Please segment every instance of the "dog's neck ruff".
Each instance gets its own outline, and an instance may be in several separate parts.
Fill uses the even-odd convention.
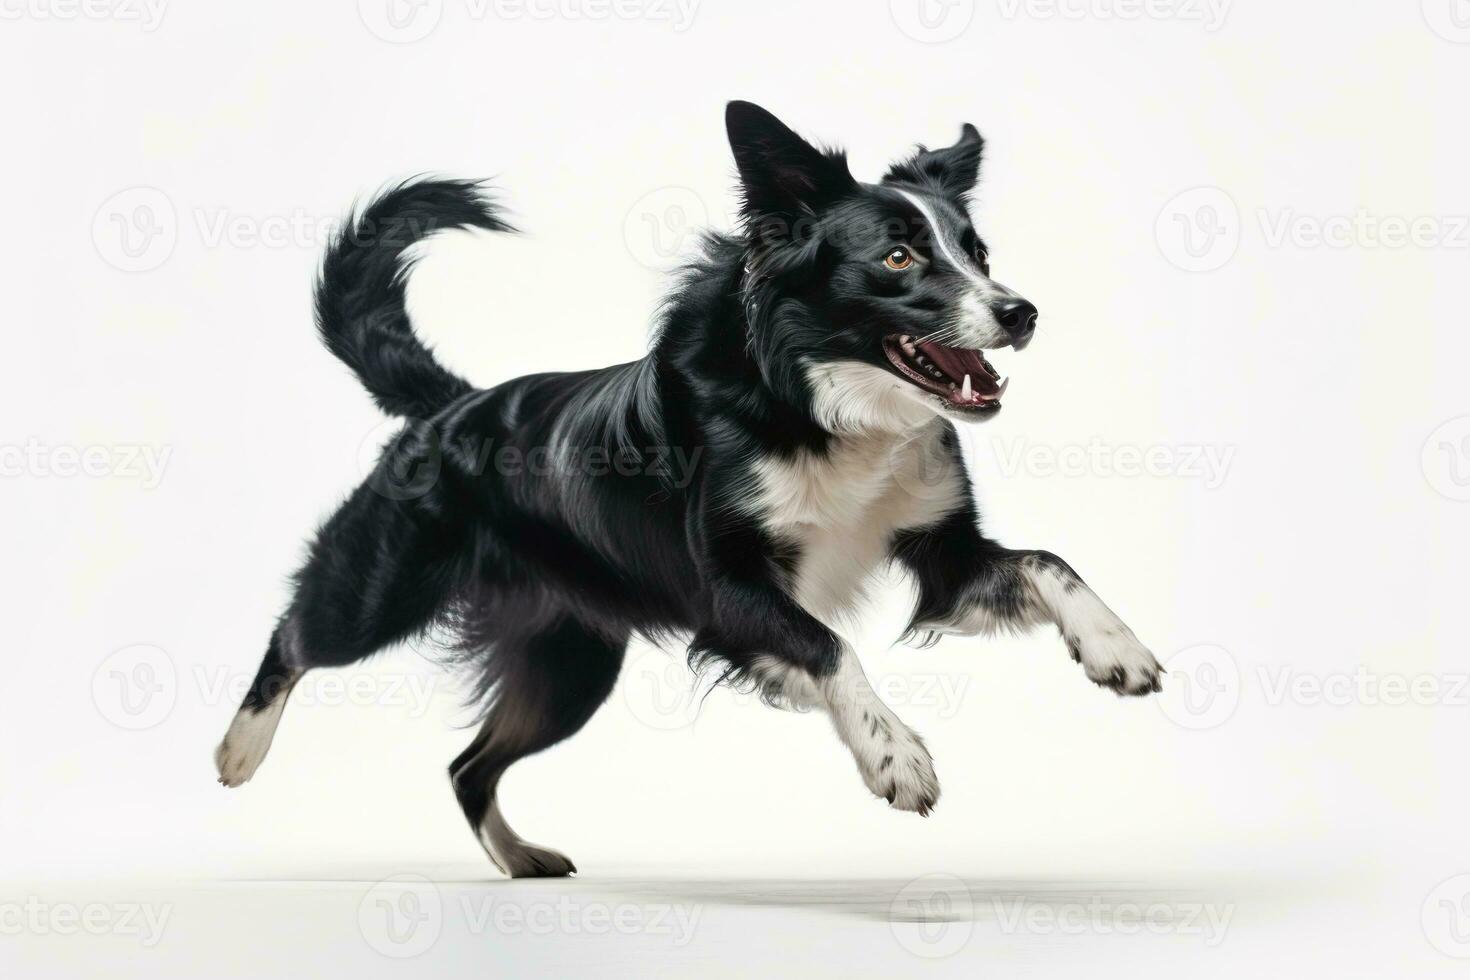
[[[891,373],[876,366],[857,361],[844,360],[828,362],[806,362],[804,371],[811,393],[811,412],[818,425],[834,436],[886,433],[899,437],[910,436],[938,417],[938,413],[914,387]]]

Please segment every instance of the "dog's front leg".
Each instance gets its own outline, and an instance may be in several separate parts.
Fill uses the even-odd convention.
[[[696,634],[690,647],[696,657],[714,657],[728,662],[736,672],[757,684],[773,699],[818,707],[827,713],[841,741],[849,748],[867,787],[898,809],[928,814],[940,792],[930,756],[921,739],[885,705],[869,683],[852,648],[787,594],[776,579],[775,566],[765,558],[767,544],[757,529],[727,522],[704,542],[705,580],[709,598],[709,620]]]
[[[927,815],[937,802],[940,790],[930,754],[919,735],[906,725],[879,697],[869,683],[855,653],[849,648],[844,648],[836,670],[821,682],[820,688],[826,709],[839,736],[852,753],[867,787],[898,809]]]
[[[935,527],[905,533],[895,542],[894,555],[917,579],[920,596],[910,631],[966,635],[989,634],[1047,623],[1056,624],[1071,654],[1091,680],[1122,695],[1140,695],[1160,691],[1163,668],[1129,628],[1064,561],[1049,552],[1008,550],[980,535],[971,512],[965,508]]]

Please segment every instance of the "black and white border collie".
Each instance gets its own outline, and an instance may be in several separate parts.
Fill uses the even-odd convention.
[[[1159,691],[1161,667],[1128,627],[1053,553],[1005,548],[983,535],[953,426],[994,417],[1007,387],[984,352],[1026,346],[1036,328],[1037,308],[992,278],[989,257],[965,207],[981,162],[982,136],[969,124],[952,147],[914,152],[873,185],[853,179],[843,154],[812,146],[760,106],[731,102],[725,119],[743,193],[740,234],[708,234],[701,256],[679,275],[647,357],[608,369],[530,375],[481,391],[441,366],[413,335],[405,307],[405,250],[438,229],[511,230],[474,183],[428,179],[399,186],[369,204],[327,250],[316,296],[317,323],[326,346],[355,372],[383,410],[409,420],[370,476],[319,530],[248,695],[215,754],[221,783],[233,787],[250,780],[265,756],[293,685],[312,667],[344,666],[436,627],[454,630],[456,661],[470,666],[486,707],[482,728],[449,770],[460,805],[492,861],[509,876],[558,876],[575,871],[568,857],[520,838],[502,816],[495,790],[507,767],[576,733],[610,694],[632,636],[686,643],[691,664],[757,690],[773,704],[825,711],[870,790],[899,809],[927,814],[940,790],[926,746],[873,692],[851,644],[834,629],[877,571],[896,562],[918,585],[911,635],[984,634],[1052,623],[1090,680],[1127,696]],[[695,462],[681,478],[656,462],[672,453]]]

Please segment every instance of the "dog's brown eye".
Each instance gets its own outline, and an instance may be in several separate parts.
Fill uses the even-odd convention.
[[[989,253],[985,247],[977,243],[973,250],[975,258],[983,274],[988,277],[990,273]]]
[[[896,247],[888,253],[884,260],[886,267],[895,271],[904,271],[912,266],[914,259],[910,252],[905,247]]]

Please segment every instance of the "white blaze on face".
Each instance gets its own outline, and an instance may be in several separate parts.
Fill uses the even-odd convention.
[[[965,256],[950,227],[938,219],[933,209],[919,194],[900,189],[899,193],[919,211],[930,231],[936,252],[945,262],[966,279],[969,287],[960,299],[954,320],[947,332],[947,341],[953,345],[973,349],[990,349],[1008,345],[1010,340],[992,312],[991,303],[1003,294],[995,282],[979,272],[972,261]]]

